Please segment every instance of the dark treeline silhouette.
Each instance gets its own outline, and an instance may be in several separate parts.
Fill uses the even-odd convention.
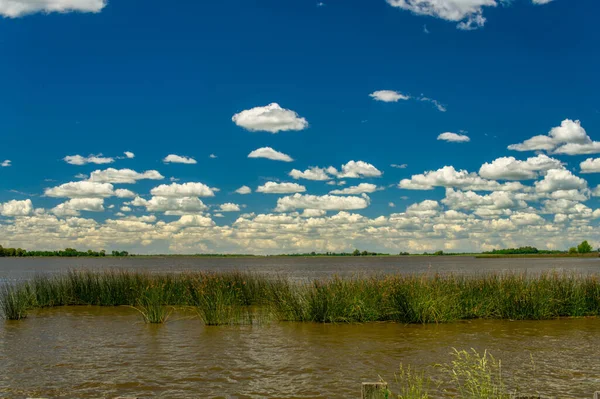
[[[97,251],[89,250],[85,251],[81,251],[71,248],[67,248],[63,250],[49,251],[30,251],[20,248],[5,248],[0,245],[0,257],[103,257],[107,255],[105,250]],[[112,251],[112,256],[126,257],[130,254],[126,251]]]

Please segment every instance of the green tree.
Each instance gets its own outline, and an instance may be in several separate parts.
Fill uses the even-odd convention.
[[[569,254],[576,254],[578,252],[576,247],[571,247],[569,250]]]
[[[360,256],[361,254],[360,250],[356,249],[355,249],[352,254],[354,256]]]
[[[592,246],[588,243],[587,239],[580,244],[578,245],[577,249],[579,253],[583,254],[590,253],[592,250]]]

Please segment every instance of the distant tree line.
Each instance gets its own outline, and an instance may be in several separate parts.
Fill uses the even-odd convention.
[[[67,248],[63,250],[49,251],[30,251],[20,248],[5,248],[0,245],[0,257],[102,257],[106,256],[106,250],[96,251],[91,250],[83,251],[79,251],[73,248]],[[126,257],[130,254],[126,251],[112,251],[112,256]]]
[[[567,253],[567,251],[553,250],[539,250],[538,248],[530,246],[524,246],[526,247],[513,248],[501,249],[484,252],[482,254],[505,255],[514,255],[541,254],[562,254]],[[569,254],[584,254],[591,253],[593,249],[586,239],[580,244],[576,247],[571,247],[568,251]],[[600,252],[600,249],[597,251]]]

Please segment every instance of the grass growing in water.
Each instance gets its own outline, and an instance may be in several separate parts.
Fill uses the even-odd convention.
[[[234,324],[248,324],[252,309],[268,310],[277,320],[288,321],[334,323],[353,322],[392,321],[404,323],[439,323],[470,319],[496,319],[537,320],[572,316],[576,317],[600,315],[600,281],[598,277],[555,272],[533,275],[509,273],[466,276],[427,274],[419,275],[398,275],[371,277],[335,278],[298,283],[286,279],[239,272],[211,273],[158,274],[121,270],[102,271],[71,271],[65,274],[35,277],[31,281],[0,289],[0,296],[4,318],[25,317],[27,309],[71,305],[116,306],[123,305],[137,307],[148,322],[161,322],[167,319],[171,307],[193,307],[206,325]]]
[[[470,351],[453,349],[451,361],[437,366],[442,372],[440,379],[435,381],[423,372],[418,372],[409,367],[400,366],[400,371],[396,376],[396,382],[399,387],[395,395],[389,389],[386,393],[389,398],[395,397],[399,399],[428,399],[436,397],[436,393],[432,392],[431,388],[444,386],[443,392],[445,396],[461,399],[509,399],[516,393],[508,390],[503,379],[501,363],[486,351],[482,355],[473,349]]]
[[[167,295],[168,291],[164,290],[164,287],[158,286],[151,286],[146,289],[138,300],[138,304],[134,308],[139,311],[143,318],[145,323],[156,324],[161,324],[166,322],[173,309],[172,307],[167,305],[170,301]]]
[[[2,316],[8,320],[20,320],[27,317],[27,312],[30,306],[30,299],[29,297],[30,293],[27,286],[22,286],[4,285],[0,290],[0,307],[2,310]]]

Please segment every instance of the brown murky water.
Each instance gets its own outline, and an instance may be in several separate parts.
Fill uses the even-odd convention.
[[[383,323],[356,325],[328,325],[305,323],[277,323],[249,326],[205,327],[197,320],[174,315],[168,324],[155,326],[142,324],[135,310],[128,308],[68,307],[40,311],[22,322],[0,322],[0,397],[13,398],[36,397],[93,398],[135,395],[142,397],[185,398],[357,398],[361,381],[378,379],[378,374],[391,381],[400,363],[424,367],[449,360],[451,347],[487,349],[502,359],[505,370],[513,372],[512,379],[525,391],[539,391],[563,398],[589,398],[600,386],[600,319],[571,319],[535,322],[483,321],[426,326]],[[535,361],[535,372],[531,365],[531,355]]]

